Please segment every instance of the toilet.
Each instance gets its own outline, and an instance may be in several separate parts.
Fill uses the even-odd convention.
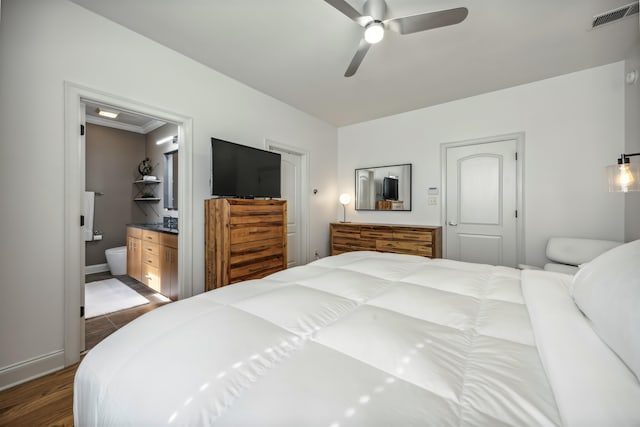
[[[122,246],[105,250],[105,253],[109,269],[112,275],[116,276],[119,275],[126,275],[126,264],[127,250],[126,246]]]

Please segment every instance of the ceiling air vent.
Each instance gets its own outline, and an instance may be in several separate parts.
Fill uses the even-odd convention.
[[[635,14],[638,14],[639,10],[639,2],[638,1],[610,11],[601,14],[593,17],[592,28],[595,28],[602,25],[610,23]]]

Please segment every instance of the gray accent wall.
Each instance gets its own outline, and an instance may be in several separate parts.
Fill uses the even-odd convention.
[[[87,191],[100,192],[104,194],[95,196],[94,231],[98,229],[104,238],[99,241],[85,242],[85,265],[94,265],[106,263],[105,250],[113,247],[124,246],[126,242],[126,224],[148,222],[141,208],[133,200],[138,190],[133,182],[138,178],[137,165],[145,158],[146,146],[146,135],[90,124],[86,124],[86,156],[85,187]]]

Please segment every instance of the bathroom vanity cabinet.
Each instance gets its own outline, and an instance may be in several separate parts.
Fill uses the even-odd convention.
[[[142,229],[134,227],[127,227],[127,275],[142,283],[141,268],[141,261],[142,247],[141,243],[142,233]]]
[[[157,231],[133,226],[128,226],[127,232],[128,249],[131,247],[131,257],[129,250],[127,254],[127,274],[156,291],[173,300],[178,299],[178,234]]]

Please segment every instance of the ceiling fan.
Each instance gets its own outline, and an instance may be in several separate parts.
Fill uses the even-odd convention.
[[[371,45],[377,43],[383,39],[385,30],[390,30],[404,35],[460,23],[468,16],[468,8],[461,7],[397,18],[387,18],[387,6],[385,0],[365,0],[363,7],[363,13],[359,12],[344,0],[324,0],[329,4],[365,29],[363,37],[354,56],[345,73],[345,77],[350,77],[354,75],[364,58]]]

